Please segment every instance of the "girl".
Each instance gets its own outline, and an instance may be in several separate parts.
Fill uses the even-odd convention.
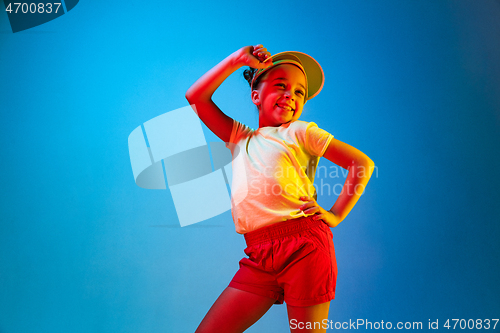
[[[230,283],[213,305],[195,332],[243,332],[265,314],[272,304],[286,302],[291,332],[326,332],[330,300],[334,298],[337,269],[330,227],[335,227],[346,217],[361,195],[373,171],[374,163],[362,152],[338,140],[315,124],[298,120],[306,102],[318,94],[323,85],[323,72],[319,64],[310,56],[297,52],[283,52],[273,56],[261,45],[243,47],[229,56],[201,77],[187,91],[186,98],[200,118],[226,145],[233,153],[232,213],[237,233],[244,234],[247,247],[244,252],[249,256],[240,260],[240,268]],[[212,100],[213,93],[228,76],[242,66],[251,67],[244,74],[251,87],[251,98],[259,113],[259,129],[253,130],[223,113]],[[317,204],[313,183],[316,166],[321,155],[349,171],[343,190],[330,210],[325,210]]]

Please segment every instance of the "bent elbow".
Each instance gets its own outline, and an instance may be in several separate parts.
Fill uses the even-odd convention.
[[[368,156],[367,158],[367,167],[371,169],[375,168],[375,164]]]
[[[375,163],[368,157],[366,157],[365,166],[365,167],[368,172],[367,171],[368,178],[370,178],[375,170],[376,168]]]
[[[207,99],[207,98],[203,92],[198,89],[191,87],[186,91],[185,95],[185,99],[186,98],[190,105],[196,104],[203,101]]]
[[[361,153],[356,160],[353,160],[353,164],[359,167],[368,168],[373,168],[375,165],[373,161],[367,156],[365,154]]]
[[[194,98],[194,91],[193,93],[192,88],[190,88],[186,91],[185,96],[186,100],[187,99],[190,104],[192,104],[191,102]]]
[[[364,156],[358,160],[355,164],[355,168],[356,168],[361,171],[362,171],[360,174],[369,179],[373,173],[376,168],[375,163],[367,156],[363,154]]]

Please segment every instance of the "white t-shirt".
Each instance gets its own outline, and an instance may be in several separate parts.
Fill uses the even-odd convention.
[[[313,184],[316,169],[319,159],[324,153],[333,136],[329,133],[321,129],[314,123],[299,120],[284,124],[279,127],[264,127],[254,130],[234,119],[231,135],[229,141],[226,145],[231,151],[233,158],[232,164],[233,176],[231,191],[232,214],[237,233],[243,234],[271,224],[299,217],[306,216],[299,208],[305,202],[300,200],[301,196],[316,197],[316,190]]]

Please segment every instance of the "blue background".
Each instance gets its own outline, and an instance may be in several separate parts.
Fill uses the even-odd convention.
[[[482,319],[500,317],[499,135],[500,119],[500,1],[441,0],[240,2],[226,1],[181,2],[165,1],[126,2],[114,1],[82,1],[70,12],[39,27],[12,34],[6,13],[0,14],[0,106],[2,122],[0,153],[0,332],[193,332],[210,306],[231,279],[243,254],[244,238],[235,233],[230,211],[190,227],[180,228],[169,190],[143,190],[134,183],[126,140],[133,129],[155,116],[188,105],[183,94],[198,77],[241,46],[262,43],[273,53],[289,50],[303,51],[315,57],[322,65],[327,79],[322,93],[307,104],[301,119],[312,122],[366,153],[379,168],[349,218],[333,230],[339,270],[336,299],[331,303],[330,320],[344,321],[360,319],[397,322],[439,320],[440,327],[447,318]],[[213,98],[226,114],[256,128],[258,117],[241,70],[227,79]],[[286,306],[274,306],[249,332],[287,332]],[[336,196],[322,194],[318,201],[326,208],[332,207]],[[205,128],[207,142],[218,139]],[[323,158],[321,165],[334,166]]]

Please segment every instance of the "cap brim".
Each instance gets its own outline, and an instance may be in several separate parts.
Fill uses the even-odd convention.
[[[304,69],[306,73],[308,86],[308,93],[307,100],[311,99],[319,94],[324,84],[324,73],[322,68],[316,60],[310,56],[304,53],[295,51],[287,51],[278,53],[272,56],[273,60],[278,59],[286,59],[287,55],[291,55],[290,59],[298,58]]]

